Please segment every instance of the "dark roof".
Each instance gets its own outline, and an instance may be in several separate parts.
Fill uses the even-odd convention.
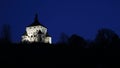
[[[38,18],[38,14],[36,14],[34,20],[34,22],[28,26],[27,27],[40,25],[46,28],[46,27],[39,22]]]
[[[27,34],[26,30],[22,35],[27,35]]]

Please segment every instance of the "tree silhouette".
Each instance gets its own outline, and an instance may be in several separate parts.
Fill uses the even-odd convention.
[[[11,42],[11,30],[10,25],[7,24],[3,25],[1,34],[2,32],[1,36],[2,34],[2,40],[5,42]]]
[[[68,44],[68,37],[69,39],[68,35],[63,32],[62,32],[58,41],[56,44],[58,48],[61,47],[62,47],[62,48],[67,46]]]
[[[106,48],[110,46],[110,44],[114,42],[114,44],[116,40],[116,43],[119,39],[118,35],[113,31],[109,29],[105,28],[101,28],[103,29],[98,30],[98,32],[96,36],[95,41],[99,46],[103,48],[103,47]]]
[[[81,48],[85,47],[85,43],[86,43],[84,39],[81,37],[75,34],[73,34],[69,39],[69,45],[83,47]]]

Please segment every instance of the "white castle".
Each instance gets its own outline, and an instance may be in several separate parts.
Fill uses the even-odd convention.
[[[47,43],[51,44],[52,42],[51,38],[52,39],[48,34],[47,29],[47,28],[41,24],[40,23],[38,20],[38,15],[36,14],[34,21],[32,24],[26,27],[26,31],[25,32],[22,36],[22,42],[27,42],[31,43],[36,42]]]

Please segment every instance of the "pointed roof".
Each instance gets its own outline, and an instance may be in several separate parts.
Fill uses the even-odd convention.
[[[38,19],[38,14],[36,14],[34,20],[34,22],[28,26],[27,27],[40,25],[44,27],[46,27],[40,23]]]

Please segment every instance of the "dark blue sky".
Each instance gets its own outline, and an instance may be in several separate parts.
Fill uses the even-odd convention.
[[[120,1],[118,0],[0,0],[0,28],[4,23],[10,24],[10,25],[12,29],[12,40],[16,42],[20,41],[21,40],[21,36],[25,30],[25,26],[26,26],[32,23],[34,19],[35,14],[38,13],[39,17],[39,21],[48,28],[48,30],[49,34],[53,37],[53,41],[56,42],[59,38],[61,33],[63,32],[67,34],[69,36],[75,33],[81,36],[86,39],[94,39],[98,29],[105,27],[108,28],[112,29],[114,31],[120,36]]]

